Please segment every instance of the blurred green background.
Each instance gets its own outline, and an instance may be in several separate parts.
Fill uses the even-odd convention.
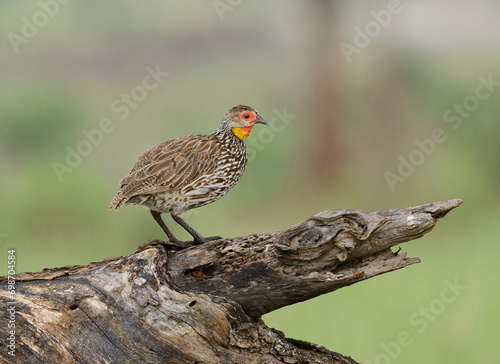
[[[265,315],[264,321],[290,337],[314,342],[364,363],[492,363],[500,354],[499,233],[500,115],[500,4],[495,1],[352,1],[348,2],[302,1],[111,1],[59,2],[49,0],[0,3],[1,50],[0,55],[0,146],[1,179],[0,241],[4,263],[9,247],[16,250],[18,272],[96,261],[112,256],[127,255],[148,239],[164,238],[163,232],[142,207],[126,207],[115,213],[106,208],[139,153],[165,140],[193,133],[211,133],[229,108],[239,103],[253,105],[271,124],[272,128],[257,127],[247,141],[252,156],[242,180],[220,202],[186,213],[186,220],[204,235],[236,236],[285,229],[322,210],[350,208],[371,211],[410,206],[459,197],[465,203],[439,223],[432,233],[401,247],[412,257],[421,257],[422,263]],[[451,298],[442,300],[449,284],[460,286]],[[185,232],[165,217],[177,235],[188,239]],[[108,119],[107,133],[98,131],[103,119]],[[151,70],[156,70],[156,84],[151,77],[143,84]],[[79,150],[81,157],[66,156]]]

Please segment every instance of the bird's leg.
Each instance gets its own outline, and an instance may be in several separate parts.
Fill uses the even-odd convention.
[[[207,237],[205,238],[202,236],[189,225],[180,217],[173,214],[171,214],[172,218],[188,232],[193,236],[195,244],[200,244],[208,242],[206,241],[222,239],[222,237],[218,236]]]
[[[164,221],[163,221],[161,217],[161,213],[160,213],[156,211],[150,210],[151,213],[156,222],[157,222],[164,231],[168,237],[169,241],[183,246],[189,246],[189,245],[182,241],[178,240],[166,225]]]

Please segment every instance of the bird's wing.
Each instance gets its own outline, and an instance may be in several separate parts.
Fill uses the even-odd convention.
[[[158,193],[182,188],[204,175],[213,172],[217,165],[217,156],[221,146],[217,140],[209,136],[201,135],[194,135],[187,137],[178,138],[160,144],[143,153],[137,160],[129,174],[120,181],[122,197],[129,198],[136,195]]]

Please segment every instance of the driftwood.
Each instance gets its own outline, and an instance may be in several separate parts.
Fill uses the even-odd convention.
[[[416,207],[369,213],[357,210],[324,211],[284,231],[214,241],[182,250],[158,240],[149,241],[130,256],[113,258],[83,266],[71,266],[15,275],[14,301],[8,292],[8,277],[0,277],[2,307],[15,307],[15,358],[7,350],[11,333],[7,325],[12,312],[2,308],[0,331],[2,346],[0,357],[7,362],[36,363],[295,363],[356,363],[353,359],[330,351],[318,345],[287,338],[280,332],[266,326],[259,316],[284,306],[293,304],[421,261],[390,250],[392,246],[420,237],[431,230],[439,219],[461,204],[462,200],[449,200]]]

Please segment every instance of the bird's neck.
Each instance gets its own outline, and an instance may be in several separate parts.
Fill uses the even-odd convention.
[[[211,134],[219,140],[225,142],[233,142],[237,141],[243,143],[243,138],[247,137],[249,133],[249,130],[241,130],[244,128],[235,128],[231,129],[226,123],[223,123]]]

